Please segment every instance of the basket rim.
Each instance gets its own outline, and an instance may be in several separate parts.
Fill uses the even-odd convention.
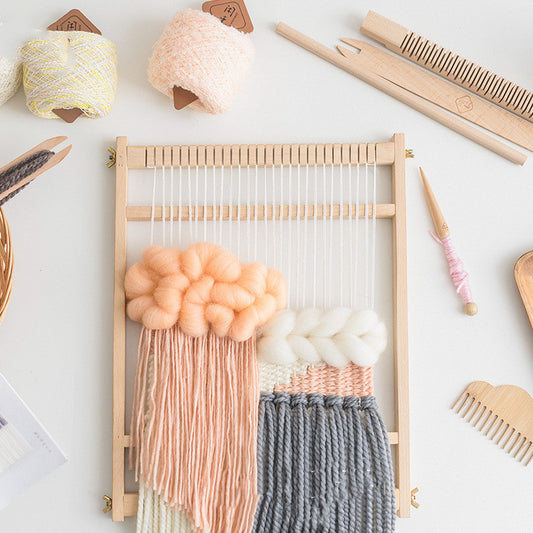
[[[11,296],[13,285],[13,265],[14,261],[11,234],[8,222],[3,210],[0,206],[0,324],[4,316]]]

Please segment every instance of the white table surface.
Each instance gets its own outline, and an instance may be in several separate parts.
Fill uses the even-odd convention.
[[[73,125],[37,118],[25,108],[22,91],[0,109],[0,161],[2,165],[47,137],[67,134],[75,147],[64,164],[38,179],[5,209],[11,226],[16,258],[14,291],[5,320],[0,327],[0,370],[27,402],[69,456],[69,463],[51,474],[0,513],[0,531],[8,533],[134,532],[134,518],[117,525],[100,512],[102,495],[111,491],[111,382],[114,174],[105,167],[106,151],[117,135],[128,135],[132,143],[219,144],[264,142],[365,141],[388,140],[394,132],[404,132],[417,158],[407,163],[409,314],[412,487],[419,486],[420,509],[413,509],[412,518],[399,520],[397,530],[402,533],[499,532],[533,532],[533,465],[526,469],[490,443],[451,412],[449,406],[471,380],[516,384],[533,393],[533,336],[513,280],[513,264],[521,254],[533,248],[533,186],[531,161],[521,168],[503,160],[277,36],[273,27],[281,20],[333,47],[340,36],[361,37],[357,29],[370,8],[526,87],[533,87],[532,1],[450,0],[444,2],[375,0],[372,4],[337,0],[249,1],[249,9],[255,25],[256,63],[236,103],[225,115],[215,117],[187,110],[178,114],[148,83],[145,72],[152,45],[175,9],[199,5],[191,2],[78,0],[75,6],[65,0],[0,3],[0,54],[5,54],[74,6],[83,10],[117,46],[119,61],[119,88],[111,116],[96,121],[79,120]],[[431,226],[416,170],[419,164],[427,171],[468,269],[480,314],[472,319],[462,314],[440,250],[426,233]]]

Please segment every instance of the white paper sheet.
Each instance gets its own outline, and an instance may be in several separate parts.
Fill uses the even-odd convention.
[[[54,469],[66,462],[66,458],[54,441],[2,375],[0,373],[0,510],[8,505],[13,499]]]

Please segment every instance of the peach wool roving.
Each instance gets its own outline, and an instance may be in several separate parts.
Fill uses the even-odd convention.
[[[190,9],[175,14],[154,47],[148,70],[149,81],[159,91],[172,98],[174,86],[181,87],[195,94],[199,98],[192,105],[200,109],[213,114],[223,112],[230,107],[252,63],[254,52],[252,41],[247,35],[234,28],[225,25],[212,14]]]
[[[141,263],[134,264],[126,274],[124,282],[128,317],[143,324],[138,354],[131,425],[132,453],[130,457],[141,483],[138,513],[138,532],[155,532],[152,508],[154,493],[160,501],[159,511],[176,522],[187,524],[185,531],[204,533],[251,533],[258,499],[257,452],[259,389],[259,369],[256,351],[256,330],[287,304],[284,278],[277,272],[257,263],[243,264],[227,250],[211,243],[200,242],[182,251],[152,245],[144,251]]]

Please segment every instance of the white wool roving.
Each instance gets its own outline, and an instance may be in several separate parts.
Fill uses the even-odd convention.
[[[360,366],[373,366],[387,345],[387,334],[385,325],[373,310],[362,310],[356,311],[342,306],[326,311],[312,308],[308,308],[298,312],[289,309],[279,312],[265,325],[260,333],[257,346],[258,358],[264,362],[279,364],[292,364],[298,361],[304,361],[311,364],[324,363],[337,367],[342,367],[352,362]]]
[[[22,78],[22,65],[20,60],[18,57],[14,62],[4,57],[0,57],[0,106],[4,104],[8,100],[16,93],[20,85]]]

